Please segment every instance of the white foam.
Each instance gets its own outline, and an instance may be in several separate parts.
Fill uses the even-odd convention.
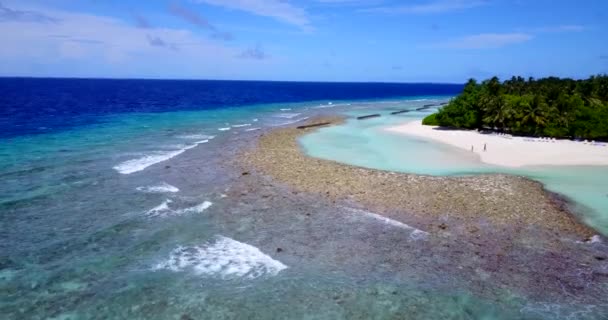
[[[294,120],[281,123],[279,123],[271,126],[281,126],[288,125],[296,123],[309,119],[309,117],[302,117],[304,118],[299,118]]]
[[[205,244],[201,246],[185,247],[181,246],[173,250],[167,260],[159,263],[152,268],[154,270],[169,270],[174,272],[191,271],[200,276],[215,276],[225,279],[245,278],[250,279],[254,279],[263,276],[272,276],[276,275],[281,271],[287,268],[287,266],[265,254],[256,247],[222,236],[217,236],[215,242],[211,244]]]
[[[232,125],[232,127],[237,128],[251,126],[251,124],[247,123],[246,124],[242,124]]]
[[[152,217],[159,216],[166,212],[171,211],[168,205],[173,202],[171,201],[173,200],[168,199],[159,205],[151,209],[146,212],[146,215]]]
[[[280,118],[290,119],[294,118],[300,115],[302,113],[279,113],[272,116]]]
[[[175,211],[179,214],[190,213],[201,213],[207,209],[212,206],[213,203],[209,201],[205,201],[201,204],[188,208]]]
[[[122,174],[130,174],[136,172],[141,171],[152,165],[168,160],[181,154],[186,151],[195,147],[202,143],[206,143],[210,140],[204,140],[193,143],[194,144],[186,146],[180,146],[181,148],[177,150],[165,151],[156,151],[142,157],[136,159],[128,160],[117,165],[112,168]]]
[[[360,215],[379,221],[385,224],[406,230],[411,231],[410,236],[411,240],[418,240],[425,239],[429,234],[429,233],[418,229],[401,222],[388,218],[378,214],[363,210],[351,208],[344,208],[351,212]]]
[[[258,127],[254,128],[245,129],[245,131],[249,132],[252,131],[260,130],[262,128],[256,128]]]
[[[256,118],[251,121],[256,122],[259,120]]]
[[[598,243],[602,243],[601,238],[599,235],[595,235],[593,236],[588,240],[584,242],[590,244]]]
[[[179,192],[178,188],[164,182],[158,185],[137,187],[136,190],[144,192],[153,193],[174,193]]]
[[[289,108],[282,108],[279,110],[284,111],[290,111],[293,109]]]
[[[153,154],[147,155],[143,157],[126,161],[114,167],[113,168],[122,174],[130,174],[136,172],[141,171],[148,167],[157,163],[165,161],[179,155],[187,150],[187,147],[179,150],[174,151],[162,152],[156,152]]]
[[[178,138],[185,139],[200,140],[198,139],[206,140],[213,139],[214,137],[214,136],[202,134],[193,134],[189,135],[184,135],[178,136]]]
[[[228,131],[232,128],[228,127],[223,127],[225,128],[218,128],[219,131]]]
[[[197,213],[201,213],[207,209],[212,206],[213,203],[209,201],[205,201],[202,203],[195,206],[183,209],[171,209],[168,205],[174,202],[170,199],[166,199],[163,203],[156,207],[146,212],[147,217],[162,217],[177,216],[186,214]]]

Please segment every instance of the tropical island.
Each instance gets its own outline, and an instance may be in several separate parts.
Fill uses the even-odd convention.
[[[433,114],[426,117],[421,121],[411,121],[386,129],[389,131],[443,143],[476,154],[483,163],[507,167],[517,167],[547,165],[562,165],[603,166],[608,165],[608,126],[608,76],[594,76],[584,80],[562,79],[551,77],[537,80],[518,77],[502,82],[496,77],[479,83],[473,79],[469,80],[465,86],[463,92]]]
[[[600,75],[583,80],[563,79],[552,77],[539,79],[514,77],[501,83],[497,76],[479,83],[472,78],[468,81],[462,93],[451,101],[437,113],[430,115],[423,120],[423,124],[452,128],[490,130],[524,136],[579,139],[608,140],[608,76]]]

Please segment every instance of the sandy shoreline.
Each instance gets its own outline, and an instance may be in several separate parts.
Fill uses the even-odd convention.
[[[511,235],[536,234],[540,232],[547,232],[552,235],[569,235],[579,239],[592,236],[595,232],[581,223],[562,206],[558,204],[543,188],[542,184],[520,177],[496,174],[461,177],[434,177],[367,169],[309,157],[302,152],[297,141],[298,137],[315,129],[280,128],[262,135],[254,149],[242,155],[241,160],[245,170],[253,170],[268,176],[300,191],[325,195],[333,201],[353,201],[388,217],[431,233],[440,232],[449,224],[451,232],[460,229],[466,233],[492,226],[488,231],[506,228]],[[315,119],[322,121],[340,122],[335,119]]]
[[[338,248],[340,265],[351,267],[351,258],[379,268],[393,277],[401,271],[411,267],[422,271],[424,284],[440,278],[441,283],[462,279],[470,290],[483,297],[502,297],[505,292],[517,292],[540,301],[571,301],[573,295],[600,300],[606,295],[597,288],[605,288],[603,261],[606,247],[600,242],[592,242],[595,231],[578,221],[565,204],[544,190],[542,184],[522,177],[500,174],[489,174],[461,177],[437,177],[368,169],[311,157],[305,154],[299,145],[298,138],[318,128],[296,129],[295,125],[259,132],[255,143],[236,156],[234,164],[240,171],[238,179],[247,183],[242,188],[229,191],[228,197],[261,197],[255,191],[263,187],[262,197],[281,203],[294,203],[297,198],[319,204],[297,210],[289,209],[293,220],[281,222],[295,233],[308,232],[306,240],[299,239],[319,252],[328,248]],[[348,251],[354,239],[347,238],[349,245],[343,246],[339,241],[344,238],[343,225],[358,232],[354,244],[356,251]],[[251,211],[252,218],[265,211],[282,212],[275,203]],[[303,254],[284,242],[282,233],[280,247],[286,252],[294,252],[310,260],[315,255]],[[338,124],[342,119],[325,117],[309,120],[306,124],[326,122]],[[328,227],[334,227],[331,237],[318,237],[317,232]],[[288,195],[275,195],[269,190],[283,187]],[[326,225],[327,214],[335,224]],[[379,222],[372,224],[358,222],[371,220]]]
[[[482,134],[476,131],[458,130],[444,130],[431,126],[424,126],[418,121],[413,121],[398,126],[387,128],[387,131],[423,138],[439,142],[470,151],[472,146],[474,152],[479,156],[482,162],[494,165],[509,167],[516,167],[542,165],[608,165],[608,144],[595,144],[565,140],[547,140],[492,134]],[[488,147],[484,152],[484,145]]]

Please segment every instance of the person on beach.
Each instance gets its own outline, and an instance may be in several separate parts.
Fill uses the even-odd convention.
[[[487,151],[487,143],[484,143],[484,149],[483,150],[484,152]]]
[[[474,152],[474,147],[472,144],[471,148],[471,152]]]

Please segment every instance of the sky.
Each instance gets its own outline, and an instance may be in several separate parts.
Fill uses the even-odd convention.
[[[0,76],[135,78],[308,81],[395,82],[440,82],[463,83],[469,78],[485,79],[496,75],[503,79],[515,75],[539,77],[548,76],[583,78],[596,74],[608,73],[608,0],[602,0],[307,0],[0,0]]]

